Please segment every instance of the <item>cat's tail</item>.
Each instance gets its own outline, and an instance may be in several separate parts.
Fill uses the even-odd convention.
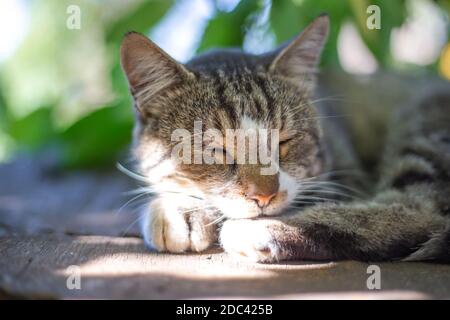
[[[421,245],[419,249],[407,257],[402,261],[431,261],[443,263],[450,263],[450,219],[448,219],[445,228],[441,231],[437,232],[427,241]]]

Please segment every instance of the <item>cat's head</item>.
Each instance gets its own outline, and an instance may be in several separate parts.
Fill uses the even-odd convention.
[[[162,193],[176,192],[204,199],[222,211],[228,218],[248,218],[263,215],[276,215],[291,204],[301,186],[300,181],[318,174],[323,164],[321,151],[320,130],[311,101],[317,63],[328,34],[329,24],[328,16],[320,16],[300,35],[286,46],[264,55],[251,55],[231,50],[213,52],[197,57],[185,65],[178,63],[146,37],[136,33],[127,33],[121,48],[121,60],[134,100],[137,117],[135,132],[134,151],[141,173],[149,179],[154,189]],[[250,136],[244,137],[244,148],[235,141],[226,139],[228,129],[242,129],[257,133],[257,142],[267,146],[270,162],[264,162],[259,157],[251,162]],[[188,133],[189,142],[183,141],[188,148],[182,150],[176,136],[181,133]],[[210,137],[206,132],[222,133],[223,139]],[[208,161],[201,155],[205,150],[213,161]],[[267,136],[258,134],[261,129],[267,129]],[[241,162],[237,161],[238,155],[246,155]],[[263,168],[276,169],[264,173]]]

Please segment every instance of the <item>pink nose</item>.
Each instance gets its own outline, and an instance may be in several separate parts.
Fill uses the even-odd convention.
[[[255,195],[249,195],[248,197],[256,202],[260,208],[263,208],[269,205],[270,201],[276,196],[276,193],[272,193],[274,194],[266,195],[261,194]]]

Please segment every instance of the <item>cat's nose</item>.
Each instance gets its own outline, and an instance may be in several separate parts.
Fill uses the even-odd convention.
[[[278,191],[278,181],[277,183],[267,184],[260,184],[250,183],[247,187],[246,194],[245,194],[247,198],[255,201],[260,208],[264,208],[264,207],[268,206],[271,201],[276,195]]]
[[[276,196],[276,193],[273,193],[268,195],[262,194],[258,194],[247,196],[251,199],[255,201],[260,208],[263,208],[269,205],[270,201]]]

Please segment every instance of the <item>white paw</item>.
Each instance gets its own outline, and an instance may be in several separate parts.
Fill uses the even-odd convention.
[[[249,220],[244,219],[240,220],[229,220],[224,223],[220,233],[220,241],[223,248],[226,252],[236,256],[244,257],[256,262],[270,262],[279,260],[281,257],[281,251],[274,237],[273,231],[277,229],[277,225],[281,224],[277,221],[271,220]]]
[[[144,213],[142,224],[142,234],[147,245],[151,248],[161,252],[165,252],[180,253],[188,251],[200,252],[209,248],[213,243],[217,241],[216,226],[212,224],[209,217],[198,212],[190,214],[184,214],[175,206],[169,205],[161,199],[156,199],[150,204],[150,209]],[[173,200],[171,204],[177,204]]]
[[[144,213],[142,228],[142,234],[147,245],[151,248],[161,252],[166,251],[177,253],[185,252],[190,249],[190,243],[189,228],[183,215],[176,213],[169,216],[161,206],[159,201],[154,201],[151,205],[151,211]]]

